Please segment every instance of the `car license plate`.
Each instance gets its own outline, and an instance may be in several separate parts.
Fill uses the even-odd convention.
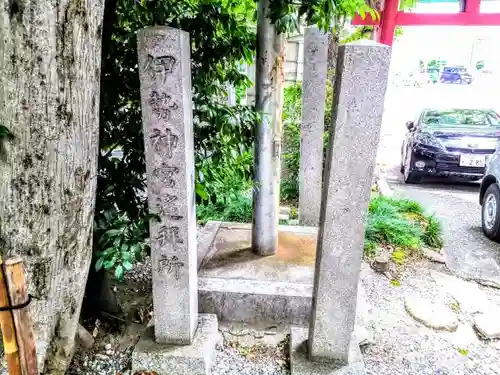
[[[471,167],[484,167],[486,163],[486,159],[485,155],[480,155],[462,154],[464,155],[460,155],[460,166]]]

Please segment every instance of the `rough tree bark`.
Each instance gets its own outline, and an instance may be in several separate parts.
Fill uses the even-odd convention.
[[[102,19],[104,0],[3,0],[0,11],[0,124],[7,126],[14,133],[15,139],[6,145],[6,160],[0,162],[0,245],[7,256],[16,254],[22,256],[27,266],[30,293],[39,298],[29,306],[36,334],[39,369],[46,374],[64,374],[73,353],[74,340],[92,253],[92,235],[97,167]]]

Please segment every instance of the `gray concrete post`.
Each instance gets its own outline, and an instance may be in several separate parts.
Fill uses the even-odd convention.
[[[260,116],[260,120],[256,127],[254,162],[253,218],[252,239],[252,246],[255,252],[261,255],[271,255],[276,252],[278,236],[278,220],[279,178],[280,140],[275,137],[280,133],[276,123],[277,100],[281,99],[277,93],[280,85],[274,77],[276,65],[275,40],[275,28],[267,17],[269,0],[260,0],[258,4],[257,17],[257,41],[258,45],[256,61],[255,98],[255,107]]]
[[[142,114],[145,139],[145,151],[149,206],[151,211],[159,215],[161,222],[151,221],[150,230],[153,279],[153,293],[155,329],[155,335],[157,343],[188,344],[192,342],[198,321],[197,276],[196,216],[194,182],[194,145],[192,111],[190,40],[187,32],[167,27],[153,27],[139,31],[138,37],[138,48]]]
[[[340,46],[338,59],[332,122],[325,170],[318,239],[313,300],[308,343],[310,359],[314,361],[348,364],[350,360],[350,346],[354,327],[359,276],[363,250],[365,223],[379,139],[391,53],[391,48],[372,41],[362,41]]]
[[[299,186],[299,224],[309,226],[317,226],[319,221],[323,168],[323,146],[324,120],[327,71],[328,36],[314,25],[305,29],[304,54],[304,68],[302,86],[302,114],[300,151]]]

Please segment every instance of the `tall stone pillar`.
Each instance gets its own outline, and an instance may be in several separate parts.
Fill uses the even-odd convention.
[[[347,374],[363,373],[363,361],[357,342],[353,338],[359,277],[363,251],[365,224],[380,133],[391,53],[391,48],[372,41],[362,41],[339,47],[332,122],[325,169],[320,217],[312,308],[309,331],[298,328],[292,328],[291,348],[292,374]]]
[[[302,113],[300,151],[299,184],[299,224],[309,226],[317,226],[319,221],[323,167],[323,146],[324,120],[327,71],[327,61],[328,39],[327,35],[314,26],[305,29],[304,54],[304,68],[302,84]]]
[[[143,337],[136,347],[133,356],[133,370],[155,371],[158,375],[185,374],[206,374],[211,365],[217,331],[217,320],[215,316],[198,316],[196,221],[194,178],[194,139],[193,132],[190,47],[189,33],[168,27],[152,27],[140,31],[138,35],[138,49],[141,98],[149,208],[151,212],[157,214],[161,221],[150,221],[150,239],[153,281],[154,330]]]

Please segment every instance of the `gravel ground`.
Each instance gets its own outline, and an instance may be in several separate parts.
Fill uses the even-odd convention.
[[[425,260],[420,260],[406,267],[400,276],[400,286],[393,286],[387,277],[375,272],[364,262],[362,269],[357,324],[363,326],[371,333],[371,344],[363,346],[367,375],[495,375],[499,374],[500,352],[500,341],[486,341],[479,339],[473,328],[474,315],[479,312],[490,312],[500,308],[500,290],[490,288],[452,276],[444,266],[431,263]],[[273,345],[252,345],[251,334],[230,340],[232,332],[236,332],[236,328],[227,328],[222,325],[221,330],[225,339],[223,345],[218,346],[212,375],[289,375],[287,341],[278,337]],[[92,352],[76,353],[69,375],[92,375],[96,374],[111,375],[130,375],[130,363],[131,349],[124,351],[116,349],[117,345],[100,344]],[[456,313],[460,323],[457,332],[437,331],[426,327],[409,317],[404,307],[404,299],[408,296],[418,296],[428,301],[443,303],[449,306],[453,304],[458,307]],[[110,342],[118,343],[121,337],[115,337]]]
[[[246,349],[240,348],[235,348],[225,343],[225,346],[218,346],[216,360],[212,371],[212,375],[289,375],[288,366],[285,357],[285,351],[283,346],[279,346],[274,348],[266,347],[259,347]]]
[[[361,300],[365,300],[358,311],[358,322],[373,333],[373,345],[369,345],[365,350],[364,357],[368,375],[434,375],[438,374],[447,375],[495,375],[499,373],[500,353],[500,342],[479,340],[472,326],[474,314],[500,308],[500,290],[480,286],[475,283],[462,280],[450,275],[444,266],[434,266],[424,260],[407,269],[402,276],[400,287],[393,286],[385,276],[376,273],[364,263],[362,271]],[[431,302],[440,302],[448,305],[452,303],[459,307],[457,314],[460,323],[457,332],[436,331],[414,321],[406,312],[404,306],[404,297],[413,295],[419,296]]]
[[[130,375],[132,349],[122,352],[108,348],[101,348],[89,353],[80,352],[76,353],[67,375]]]

